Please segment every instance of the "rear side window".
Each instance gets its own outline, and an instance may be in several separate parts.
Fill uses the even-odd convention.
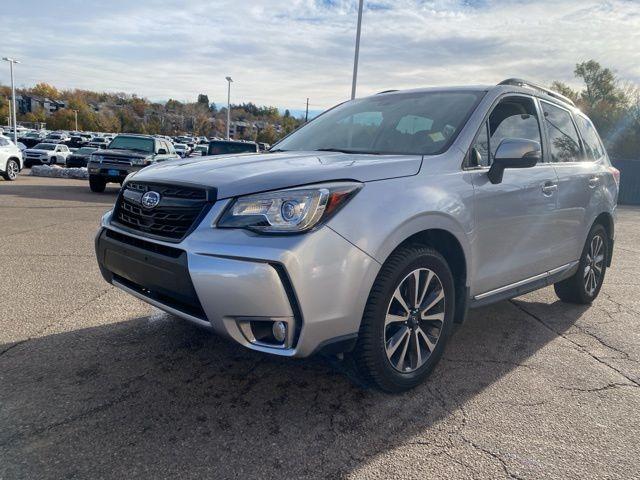
[[[549,138],[551,158],[553,162],[573,162],[581,160],[581,151],[579,139],[575,126],[572,120],[571,113],[568,111],[545,102],[541,102],[545,121],[544,122],[547,133]]]
[[[585,160],[589,161],[601,159],[604,155],[604,149],[595,128],[589,119],[580,115],[575,117],[582,137],[585,150]]]

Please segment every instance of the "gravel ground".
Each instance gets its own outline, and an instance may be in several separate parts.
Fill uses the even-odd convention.
[[[452,339],[441,362],[425,385],[398,397],[362,389],[349,380],[340,367],[321,358],[289,361],[248,351],[161,312],[107,285],[99,275],[93,252],[93,239],[100,215],[112,205],[118,189],[111,187],[103,194],[90,194],[87,182],[26,176],[25,171],[15,183],[0,182],[0,479],[77,478],[355,478],[554,478],[627,479],[640,477],[640,209],[620,207],[614,261],[598,300],[589,308],[560,303],[550,288],[474,311]]]

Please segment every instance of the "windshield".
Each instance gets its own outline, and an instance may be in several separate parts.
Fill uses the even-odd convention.
[[[431,155],[443,152],[453,141],[469,116],[484,94],[479,91],[441,91],[439,92],[413,92],[376,96],[347,102],[328,111],[278,143],[273,150],[278,151],[294,150],[303,151],[327,150],[354,153],[405,154]]]
[[[212,155],[231,154],[236,153],[251,152],[255,153],[257,151],[256,144],[250,143],[239,143],[220,141],[213,141],[209,143],[208,151],[208,155]]]
[[[96,148],[88,147],[82,147],[75,152],[78,154],[88,154],[93,152],[97,150]]]
[[[112,140],[108,147],[110,149],[122,149],[138,151],[149,153],[154,153],[154,140],[151,138],[136,137],[118,136]]]
[[[54,150],[56,145],[52,144],[48,144],[40,143],[35,146],[34,149],[45,150]]]

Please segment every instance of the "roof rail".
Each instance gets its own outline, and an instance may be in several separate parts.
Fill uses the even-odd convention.
[[[509,78],[499,83],[498,85],[510,85],[523,87],[527,87],[538,90],[552,97],[560,100],[573,106],[576,104],[569,98],[559,93],[529,81],[517,78]]]
[[[376,95],[388,93],[396,92],[399,90],[397,89],[392,89],[383,91],[377,93]]]

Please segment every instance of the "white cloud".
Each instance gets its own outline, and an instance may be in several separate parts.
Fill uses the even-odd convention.
[[[225,75],[234,77],[233,99],[301,109],[307,96],[314,108],[325,108],[347,98],[350,90],[356,11],[356,0],[308,0],[159,2],[154,0],[101,2],[73,0],[52,15],[47,1],[24,0],[19,14],[5,11],[0,37],[4,39],[0,54],[18,56],[25,63],[17,68],[18,83],[29,85],[42,80],[66,88],[81,88],[136,93],[154,99],[194,99],[198,93],[207,93],[213,100],[222,101],[226,98]],[[640,83],[640,8],[637,1],[619,0],[592,2],[581,0],[548,1],[438,0],[365,0],[358,92],[362,95],[390,88],[407,88],[432,85],[494,83],[508,76],[519,76],[547,83],[554,79],[574,82],[572,74],[574,63],[593,58],[617,71],[622,78]],[[7,84],[7,71],[1,69],[0,82]]]

